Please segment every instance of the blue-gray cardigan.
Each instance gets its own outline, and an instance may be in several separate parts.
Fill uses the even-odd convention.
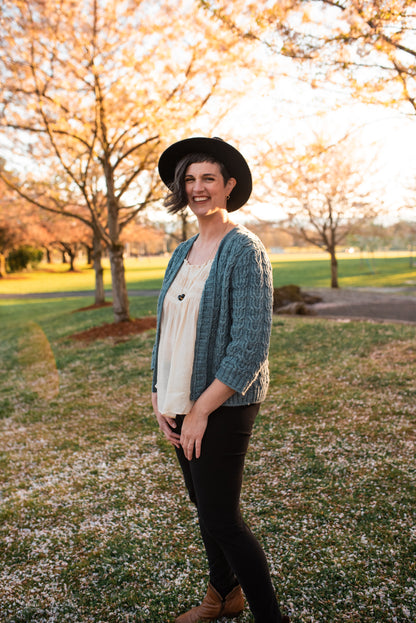
[[[265,398],[269,382],[268,355],[272,318],[272,303],[273,293],[271,264],[261,241],[243,226],[236,226],[221,241],[204,288],[199,309],[190,397],[194,402],[216,378],[236,391],[223,405],[237,406],[260,402]],[[179,246],[174,252],[168,265],[158,302],[157,315],[157,333],[152,355],[153,391],[157,391],[157,363],[162,309],[165,295],[181,266],[197,236],[195,236]]]

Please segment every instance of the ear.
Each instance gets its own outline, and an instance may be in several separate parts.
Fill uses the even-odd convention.
[[[228,181],[225,187],[227,194],[230,194],[234,188],[236,186],[237,182],[235,178],[231,177]]]

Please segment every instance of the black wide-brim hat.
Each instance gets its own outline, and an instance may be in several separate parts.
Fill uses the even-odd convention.
[[[239,151],[231,145],[220,138],[195,137],[176,142],[165,150],[160,157],[158,166],[160,177],[170,190],[174,180],[176,166],[181,159],[191,153],[202,153],[207,154],[213,157],[218,161],[224,164],[231,177],[235,178],[237,183],[230,194],[230,198],[227,202],[227,208],[228,212],[235,211],[244,205],[249,199],[252,189],[252,178],[250,170],[246,161]]]

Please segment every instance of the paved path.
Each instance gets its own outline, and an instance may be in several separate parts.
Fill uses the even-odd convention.
[[[368,288],[340,289],[334,290],[326,288],[314,288],[305,290],[309,293],[322,297],[323,301],[312,306],[318,316],[342,318],[360,318],[376,320],[412,323],[416,323],[416,287],[412,288]]]
[[[4,294],[0,293],[0,299],[28,299],[51,298],[56,298],[79,297],[88,296],[94,298],[96,292],[92,291],[87,291],[82,291],[49,292],[19,294]],[[128,290],[128,296],[158,296],[160,290]],[[105,295],[111,299],[112,295],[111,291],[105,291]]]
[[[305,292],[318,295],[323,299],[321,303],[314,304],[313,308],[318,316],[337,318],[360,318],[376,320],[416,323],[416,286],[407,288],[353,288],[349,289],[343,288],[338,289],[322,288],[305,288]],[[94,291],[68,291],[64,292],[17,294],[0,294],[0,299],[28,299],[78,297],[89,297],[94,298]],[[158,296],[160,290],[128,290],[128,296]],[[111,297],[111,291],[106,291],[106,296]]]

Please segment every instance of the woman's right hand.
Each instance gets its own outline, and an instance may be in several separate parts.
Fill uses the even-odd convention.
[[[167,440],[173,445],[178,448],[180,447],[180,435],[173,430],[176,428],[176,422],[174,418],[169,418],[160,413],[157,402],[157,393],[152,391],[152,404],[154,412],[158,421],[159,427],[164,434]]]

